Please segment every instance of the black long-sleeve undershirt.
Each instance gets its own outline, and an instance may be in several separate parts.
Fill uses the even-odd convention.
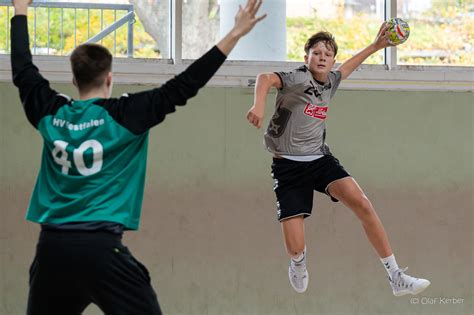
[[[132,93],[117,99],[99,99],[93,103],[104,107],[117,122],[135,134],[140,134],[163,121],[166,115],[175,111],[175,106],[185,105],[188,99],[196,95],[199,89],[206,84],[224,62],[227,57],[215,46],[194,62],[184,71],[158,88],[136,93]],[[33,126],[37,127],[40,120],[47,115],[54,115],[60,107],[70,104],[69,99],[51,89],[49,83],[39,72],[37,67],[33,64],[29,44],[27,17],[19,14],[11,19],[11,58],[13,81],[20,91],[20,96],[26,115]]]
[[[147,131],[164,120],[167,114],[175,111],[175,106],[185,105],[188,99],[196,95],[199,89],[205,85],[227,58],[215,45],[205,54],[193,63],[184,71],[158,88],[137,93],[133,93],[117,98],[95,100],[93,104],[103,107],[115,121],[133,133],[138,135]],[[62,106],[73,106],[70,98],[53,90],[48,81],[40,74],[38,69],[33,63],[29,45],[27,17],[19,14],[11,19],[11,60],[13,83],[18,87],[22,104],[29,122],[37,129],[40,120],[49,115],[55,115]],[[78,230],[82,231],[103,230],[118,234],[122,232],[124,226],[113,222],[72,222],[61,225],[49,224],[42,227],[49,230]]]

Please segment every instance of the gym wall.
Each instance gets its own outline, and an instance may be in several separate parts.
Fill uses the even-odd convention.
[[[316,194],[312,216],[306,220],[306,231],[310,284],[306,294],[296,294],[289,285],[287,272],[288,264],[279,224],[276,219],[275,201],[270,174],[271,157],[262,144],[263,132],[273,112],[274,91],[268,98],[265,127],[258,131],[246,121],[245,116],[253,100],[253,89],[208,87],[150,132],[147,180],[140,230],[126,233],[124,242],[136,257],[147,266],[165,314],[265,315],[304,314],[472,314],[472,253],[473,168],[473,94],[469,92],[409,92],[340,90],[330,104],[327,140],[333,153],[360,184],[374,205],[385,226],[400,267],[409,266],[409,274],[429,279],[433,284],[420,296],[419,305],[407,296],[397,298],[392,295],[384,270],[354,214],[340,203],[332,203],[325,195]],[[16,87],[3,81],[0,85],[0,125],[1,145],[0,166],[0,225],[0,315],[25,314],[28,286],[28,269],[33,258],[39,227],[25,220],[24,216],[40,165],[42,140],[23,114]],[[146,86],[116,86],[114,95],[151,88]],[[57,83],[53,88],[77,98],[71,85]],[[96,307],[90,306],[85,314],[101,314]],[[456,298],[443,305],[442,298]]]

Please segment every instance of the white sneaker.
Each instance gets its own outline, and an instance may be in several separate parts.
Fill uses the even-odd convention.
[[[391,277],[388,277],[394,294],[396,296],[402,296],[407,294],[411,294],[413,295],[418,294],[425,290],[430,284],[430,280],[415,278],[404,273],[408,268],[403,269],[399,269],[393,273]]]
[[[309,277],[305,264],[297,265],[292,261],[291,260],[289,267],[288,272],[290,283],[296,292],[300,293],[304,293],[308,287],[308,283]]]

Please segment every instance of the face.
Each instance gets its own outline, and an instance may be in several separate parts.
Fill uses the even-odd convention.
[[[335,63],[335,59],[334,52],[330,46],[326,46],[325,42],[319,42],[310,49],[308,55],[305,56],[305,63],[308,67],[311,72],[314,76],[322,78],[324,80],[326,79],[327,75],[332,68]]]

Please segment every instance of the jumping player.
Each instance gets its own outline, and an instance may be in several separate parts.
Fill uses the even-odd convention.
[[[304,65],[290,72],[262,73],[257,76],[255,91],[254,104],[247,114],[248,121],[259,129],[262,125],[267,94],[272,86],[278,89],[275,112],[265,133],[264,140],[267,149],[273,154],[272,173],[277,201],[277,215],[281,225],[287,251],[290,257],[289,272],[290,283],[296,291],[302,293],[307,289],[309,276],[306,267],[306,247],[304,231],[304,218],[310,216],[313,205],[313,190],[327,194],[334,202],[339,201],[352,210],[359,219],[369,240],[386,268],[393,294],[397,296],[420,293],[431,283],[427,280],[411,277],[398,267],[383,226],[371,203],[360,187],[331,153],[325,141],[326,133],[325,123],[330,101],[337,89],[341,80],[345,79],[368,57],[379,50],[389,46],[386,24],[382,24],[374,42],[345,62],[335,71],[331,70],[334,65],[338,48],[333,36],[327,32],[320,32],[310,37],[305,44]]]

